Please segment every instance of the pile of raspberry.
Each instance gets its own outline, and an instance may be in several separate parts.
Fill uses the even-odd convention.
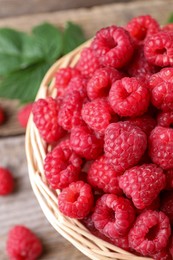
[[[60,68],[55,75],[55,86],[57,93],[55,98],[49,97],[37,100],[33,105],[33,119],[44,141],[51,147],[44,161],[44,169],[47,180],[51,188],[55,190],[61,190],[58,200],[59,210],[66,216],[78,219],[96,236],[128,251],[138,255],[167,260],[172,259],[173,255],[173,234],[172,230],[173,220],[173,109],[173,25],[161,27],[156,20],[148,15],[133,18],[126,26],[122,27],[114,25],[104,28],[97,32],[89,47],[83,49],[75,67]]]

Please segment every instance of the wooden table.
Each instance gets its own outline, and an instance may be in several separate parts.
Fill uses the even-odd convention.
[[[19,224],[25,225],[34,230],[42,240],[44,247],[44,253],[41,259],[48,260],[68,260],[66,259],[82,260],[89,259],[83,255],[53,229],[44,216],[31,189],[28,176],[26,159],[25,156],[23,131],[16,122],[15,111],[13,102],[5,101],[0,100],[1,104],[7,107],[10,115],[11,115],[11,121],[3,127],[0,127],[0,150],[1,158],[0,165],[10,168],[14,175],[16,183],[16,187],[14,193],[7,197],[0,197],[0,260],[6,260],[5,245],[8,230],[14,225]],[[126,23],[131,18],[136,15],[149,13],[159,20],[160,23],[164,24],[173,8],[173,4],[172,0],[166,0],[162,1],[148,1],[135,1],[134,3],[114,4],[86,9],[73,10],[27,16],[0,20],[0,27],[4,26],[8,26],[26,31],[29,31],[31,27],[41,22],[46,21],[62,26],[66,20],[71,20],[82,25],[86,33],[87,37],[91,37],[100,27],[106,26],[114,23],[121,25]],[[10,136],[12,135],[21,134],[18,136]]]

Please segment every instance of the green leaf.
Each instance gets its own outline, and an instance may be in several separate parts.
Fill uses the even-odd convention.
[[[172,12],[167,21],[167,23],[173,23],[173,14]]]
[[[64,33],[63,42],[64,47],[63,50],[63,54],[66,54],[71,51],[75,48],[81,44],[85,41],[85,37],[83,32],[80,26],[71,22],[68,22],[65,29]]]
[[[34,36],[36,37],[39,42],[41,49],[47,61],[55,61],[61,55],[62,51],[63,42],[62,41],[62,33],[59,29],[52,25],[48,23],[44,23],[40,25],[35,27],[34,27],[32,31]]]

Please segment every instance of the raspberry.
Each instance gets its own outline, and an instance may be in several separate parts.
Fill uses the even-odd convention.
[[[150,78],[149,84],[151,91],[151,100],[153,105],[159,109],[160,109],[165,112],[173,111],[173,90],[172,86],[173,82],[173,68],[163,68],[161,71],[155,74],[153,74]]]
[[[92,100],[98,98],[107,96],[111,87],[112,84],[117,80],[121,79],[123,76],[124,75],[117,70],[113,68],[105,67],[106,68],[101,68],[95,71],[95,72],[91,78],[88,82],[87,87],[87,91],[88,97]]]
[[[87,96],[86,89],[87,82],[86,78],[82,77],[84,76],[78,75],[80,76],[73,77],[66,88],[64,92],[64,95],[70,94],[74,95],[72,93],[76,91],[78,91],[79,92],[81,97],[84,98]]]
[[[128,237],[127,235],[125,236],[120,236],[116,238],[115,237],[112,241],[111,239],[112,244],[114,244],[114,245],[123,249],[127,251],[130,251]]]
[[[82,181],[78,181],[70,184],[68,188],[63,189],[58,198],[58,202],[59,210],[65,215],[72,218],[82,219],[88,215],[92,208],[94,199],[90,185]]]
[[[129,21],[126,27],[127,31],[129,32],[132,38],[133,38],[137,41],[142,41],[146,40],[146,38],[150,35],[152,35],[158,32],[159,30],[159,25],[157,21],[149,15],[145,15],[141,16],[135,17]]]
[[[173,144],[172,146],[173,140],[173,129],[161,127],[162,126],[156,126],[152,131],[149,138],[149,154],[153,162],[161,167],[166,170],[169,169],[173,168],[173,159],[172,155],[173,151]]]
[[[113,123],[108,126],[105,132],[105,140],[104,149],[106,157],[107,157],[112,164],[115,170],[116,171],[122,173],[127,169],[137,164],[144,153],[146,149],[147,145],[147,139],[145,134],[139,127],[135,126],[128,122],[120,122],[116,123]]]
[[[173,126],[173,112],[160,112],[157,117],[157,122],[159,126],[168,127],[168,128]]]
[[[123,79],[119,80],[116,81],[112,86],[109,93],[109,101],[111,106],[115,113],[116,113],[121,116],[138,116],[143,114],[147,111],[149,104],[150,98],[149,91],[146,87],[144,83],[138,79],[133,77],[132,78],[124,77]]]
[[[82,109],[82,117],[86,124],[97,133],[104,135],[105,130],[109,124],[109,123],[111,119],[111,113],[112,109],[111,109],[107,99],[101,98],[100,99],[96,99],[92,101],[85,104]]]
[[[88,172],[88,182],[94,187],[101,189],[106,193],[118,194],[121,195],[122,191],[119,187],[119,175],[114,169],[112,165],[108,163],[107,158],[106,160],[105,156],[102,156],[96,160],[92,163]]]
[[[136,210],[137,214],[141,214],[143,212],[147,210],[159,210],[160,208],[160,198],[158,195],[152,202],[149,206],[145,207],[145,209],[137,209],[136,207]]]
[[[58,121],[58,116],[59,106],[56,100],[51,97],[46,98],[48,99],[40,99],[33,103],[33,107],[32,109],[34,122],[40,133],[42,137],[47,143],[51,143],[55,142],[59,140],[63,133],[63,129],[59,126]]]
[[[127,121],[129,122],[136,126],[137,126],[148,136],[153,129],[155,128],[156,124],[156,120],[152,117],[149,115],[145,114],[145,115],[140,116],[142,117],[131,118]]]
[[[161,195],[160,210],[164,212],[168,217],[170,221],[170,224],[173,225],[173,191],[164,191]]]
[[[84,48],[81,53],[80,56],[78,63],[77,62],[76,68],[80,71],[83,76],[88,77],[90,78],[96,70],[100,68],[100,63],[98,59],[95,55],[93,51],[89,46],[88,48]]]
[[[11,193],[13,191],[14,187],[14,181],[13,177],[11,173],[8,169],[1,167],[0,168],[0,195],[7,195]]]
[[[0,105],[0,125],[4,123],[5,119],[5,113],[2,107]]]
[[[166,181],[166,185],[167,186],[164,188],[168,190],[173,189],[173,169],[171,169],[166,171],[165,170]]]
[[[135,218],[135,211],[131,203],[128,199],[121,197],[119,197],[113,194],[105,194],[97,201],[92,218],[92,219],[96,228],[102,233],[108,237],[112,239],[115,239],[121,236],[126,236]]]
[[[173,32],[173,24],[171,23],[169,24],[167,24],[161,28],[161,31],[164,31]]]
[[[154,65],[162,67],[173,66],[173,34],[170,33],[165,31],[161,31],[147,38],[144,45],[144,50],[145,56],[149,63],[153,64]]]
[[[150,205],[160,192],[165,186],[166,182],[166,179],[162,169],[156,165],[154,164],[142,164],[144,165],[132,167],[131,169],[125,171],[125,172],[121,177],[120,175],[119,183],[120,187],[126,195],[126,196],[131,198],[136,208],[141,209],[143,209]]]
[[[28,260],[36,260],[41,255],[42,251],[42,245],[40,241],[34,233],[29,229],[24,226],[14,226],[9,232],[7,241],[6,248],[9,258],[9,259],[14,260],[12,259],[19,260],[23,259]]]
[[[79,126],[72,129],[70,137],[70,143],[72,148],[78,155],[87,159],[88,160],[96,159],[102,152],[103,150],[103,140],[96,137],[96,136],[92,130],[85,126]]]
[[[101,65],[106,66],[111,66],[115,68],[122,68],[131,58],[133,54],[134,48],[132,40],[129,34],[124,28],[115,26],[114,25],[102,29],[98,31],[91,45],[91,47],[95,53],[95,54],[99,59]]]
[[[171,231],[168,217],[162,212],[152,211],[151,209],[140,214],[137,218],[134,224],[129,233],[129,243],[130,247],[138,252],[143,255],[153,256],[153,255],[166,248]]]
[[[65,90],[70,82],[72,78],[80,75],[80,72],[75,68],[68,67],[66,68],[60,68],[55,75],[55,86],[57,89],[57,95],[59,96],[63,95]]]
[[[48,181],[53,189],[61,189],[67,187],[70,183],[78,180],[79,178],[79,174],[81,170],[81,167],[82,161],[71,148],[70,144],[68,139],[64,141],[63,141],[56,146],[52,151],[47,154],[45,159],[44,162],[44,168],[46,177]]]
[[[19,110],[17,115],[18,121],[23,128],[26,128],[29,117],[32,110],[33,104],[34,103],[28,103],[28,104],[24,106]]]

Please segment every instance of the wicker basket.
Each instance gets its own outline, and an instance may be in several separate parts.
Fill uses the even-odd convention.
[[[46,180],[44,173],[43,165],[43,161],[46,155],[50,148],[41,138],[37,129],[32,119],[32,114],[31,116],[28,125],[26,133],[26,152],[28,164],[30,180],[33,190],[44,213],[46,217],[51,224],[55,229],[60,234],[69,241],[84,254],[91,259],[98,260],[117,260],[121,259],[128,260],[146,260],[152,258],[148,258],[136,256],[117,247],[96,237],[89,232],[78,220],[72,219],[65,216],[58,210],[57,203],[57,198],[60,191],[58,190],[55,191],[51,190]],[[45,76],[42,82],[36,99],[41,98],[45,98],[48,96],[56,97],[56,90],[54,87],[55,82],[54,77],[56,71],[60,68],[69,66],[73,67],[76,63],[79,57],[81,50],[85,47],[89,46],[91,41],[89,41],[84,44],[59,60],[52,66]]]

